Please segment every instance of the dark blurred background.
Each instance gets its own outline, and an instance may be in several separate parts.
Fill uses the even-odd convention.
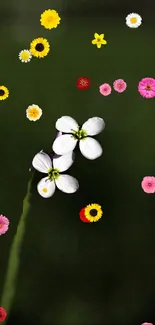
[[[103,154],[101,158],[92,162],[77,154],[75,163],[68,173],[78,178],[81,188],[75,195],[66,195],[58,191],[50,200],[43,200],[36,192],[37,177],[33,184],[32,205],[28,220],[23,245],[16,293],[10,316],[7,325],[100,325],[137,325],[147,321],[155,322],[154,308],[155,288],[155,196],[144,194],[140,185],[142,178],[148,175],[155,175],[155,99],[145,101],[137,91],[138,82],[144,77],[155,77],[155,67],[154,63],[155,53],[154,30],[155,24],[154,15],[155,3],[151,0],[146,2],[136,1],[85,1],[80,0],[30,1],[9,0],[0,4],[0,37],[1,41],[0,60],[0,82],[9,88],[11,96],[5,101],[0,103],[0,131],[1,147],[0,170],[0,212],[8,217],[10,221],[9,232],[0,238],[0,295],[2,291],[10,248],[22,210],[22,203],[26,190],[29,177],[29,169],[33,156],[43,148],[49,150],[56,135],[55,126],[56,119],[63,115],[72,115],[80,124],[91,116],[100,116],[104,118],[106,125],[105,131],[97,137],[103,147]],[[42,36],[49,40],[51,47],[49,55],[43,60],[34,59],[28,64],[22,64],[18,59],[18,53],[23,49],[29,49],[30,40]],[[81,207],[94,202],[101,204],[104,212],[104,217],[96,224],[83,224],[78,217]],[[49,31],[40,26],[40,14],[46,9],[56,9],[61,17],[61,23],[57,29]],[[116,78],[122,78],[128,83],[127,91],[120,95],[114,92],[107,98],[100,95],[98,88],[100,84],[107,82],[112,85]],[[25,114],[26,108],[33,103],[39,105],[43,111],[43,117],[35,124],[26,119]],[[132,12],[138,12],[143,17],[143,24],[136,30],[128,28],[125,24],[125,17]],[[99,50],[90,43],[95,32],[104,33],[108,44]],[[81,93],[76,87],[76,79],[84,75],[91,79],[91,88]]]

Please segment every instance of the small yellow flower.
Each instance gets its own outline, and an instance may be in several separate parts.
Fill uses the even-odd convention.
[[[88,204],[90,205],[86,206],[84,213],[86,218],[91,222],[96,222],[102,217],[103,213],[101,206],[97,204]]]
[[[60,23],[61,17],[60,19],[59,15],[56,10],[55,10],[47,9],[49,10],[45,10],[41,15],[40,21],[42,26],[43,26],[47,29],[51,30],[52,28],[56,28]]]
[[[0,85],[0,100],[5,100],[7,97],[8,99],[9,93],[8,87],[7,89],[6,87],[2,85],[1,87]]]
[[[30,47],[30,51],[32,55],[38,58],[44,58],[49,53],[50,49],[50,45],[48,41],[47,40],[47,39],[42,38],[38,38],[36,39],[35,39],[31,42]]]
[[[97,45],[97,48],[101,48],[101,46],[107,44],[107,42],[104,38],[104,34],[100,34],[100,35],[97,33],[94,34],[94,39],[92,40],[92,44],[95,45]]]
[[[30,51],[28,50],[22,50],[19,54],[19,59],[20,59],[22,63],[26,63],[30,62],[30,61],[32,57],[32,55]]]
[[[26,117],[31,121],[35,121],[39,120],[42,115],[42,110],[38,105],[32,104],[34,105],[31,105],[27,108],[26,113]]]

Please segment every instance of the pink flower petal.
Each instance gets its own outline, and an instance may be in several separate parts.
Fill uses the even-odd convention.
[[[141,183],[141,186],[144,192],[148,194],[150,194],[155,193],[155,177],[151,176],[148,176],[144,177]]]
[[[120,93],[124,92],[126,90],[127,86],[126,82],[122,79],[118,79],[114,81],[113,86],[114,90]]]
[[[101,94],[101,95],[106,96],[110,95],[112,90],[111,86],[109,84],[105,83],[101,85],[100,84],[99,90]]]
[[[4,217],[6,216],[0,215],[0,235],[5,234],[8,230],[9,225],[9,221],[8,218]]]

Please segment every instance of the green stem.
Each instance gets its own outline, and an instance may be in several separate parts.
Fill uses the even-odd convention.
[[[18,273],[20,261],[20,256],[21,248],[25,231],[26,222],[27,216],[28,216],[31,204],[30,205],[31,193],[31,188],[33,177],[34,176],[32,176],[28,183],[26,196],[25,197],[23,201],[23,208],[21,216],[18,223],[17,230],[12,243],[9,256],[8,266],[5,280],[4,285],[1,301],[1,307],[5,308],[7,315],[9,315],[15,294],[16,284]],[[3,325],[4,325],[5,321],[4,320]]]

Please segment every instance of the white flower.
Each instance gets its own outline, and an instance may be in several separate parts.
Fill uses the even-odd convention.
[[[127,15],[126,20],[126,25],[131,28],[138,28],[141,24],[142,22],[142,18],[139,14],[135,13],[130,13],[132,14]]]
[[[30,62],[31,58],[32,60],[32,55],[30,51],[28,50],[22,50],[19,54],[19,60],[20,58],[21,62],[26,63]]]
[[[31,121],[35,121],[39,120],[42,115],[42,109],[37,105],[33,104],[29,106],[28,107],[26,110],[26,117]]]
[[[82,125],[81,129],[75,120],[72,117],[68,116],[62,116],[61,118],[57,120],[56,125],[56,129],[64,133],[68,133],[69,134],[62,135],[56,138],[53,144],[53,150],[56,154],[61,155],[67,154],[69,152],[74,150],[79,140],[79,147],[82,154],[82,155],[91,160],[93,160],[101,156],[102,154],[102,148],[98,141],[92,138],[92,136],[96,135],[102,131],[104,129],[105,125],[103,118],[95,117],[90,118]]]
[[[54,193],[56,189],[56,187],[60,190],[65,193],[73,193],[77,191],[79,187],[79,183],[78,182],[74,177],[68,175],[62,174],[60,174],[60,172],[64,172],[70,168],[74,161],[74,157],[72,152],[63,156],[59,157],[54,156],[52,160],[51,159],[47,154],[42,151],[35,155],[33,159],[32,164],[34,168],[40,172],[49,175],[41,179],[37,186],[37,189],[39,193],[42,197],[47,198],[51,197]]]

